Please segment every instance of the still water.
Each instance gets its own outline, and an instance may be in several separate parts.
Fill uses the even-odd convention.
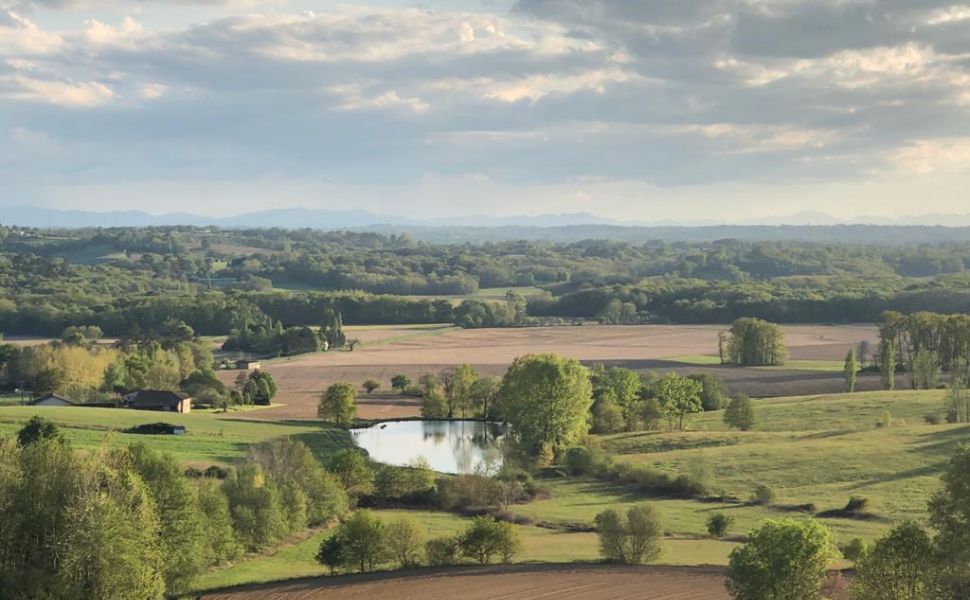
[[[505,432],[505,426],[497,423],[485,423],[477,421],[397,421],[383,423],[370,427],[350,430],[357,445],[367,451],[372,459],[382,463],[403,466],[419,458],[425,458],[433,470],[446,473],[462,474],[478,472],[495,473],[502,465],[501,445]]]

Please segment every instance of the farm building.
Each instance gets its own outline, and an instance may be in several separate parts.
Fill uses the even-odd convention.
[[[241,370],[251,371],[255,371],[261,369],[261,365],[260,361],[254,360],[237,360],[237,368]]]
[[[127,408],[138,410],[149,410],[169,412],[190,413],[192,399],[174,392],[157,390],[141,390],[124,396],[124,401]]]
[[[31,406],[50,407],[55,407],[76,406],[79,404],[73,400],[69,399],[53,394],[47,394],[36,399],[31,402]]]

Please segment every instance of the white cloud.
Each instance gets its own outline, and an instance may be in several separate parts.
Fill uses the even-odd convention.
[[[970,137],[965,138],[928,140],[919,140],[908,145],[894,150],[890,155],[890,160],[899,170],[924,175],[928,175],[941,171],[964,171],[970,167]]]
[[[115,93],[106,85],[96,82],[50,81],[34,79],[19,75],[12,78],[20,89],[9,94],[10,97],[20,100],[34,101],[74,108],[90,108],[99,106],[115,98]]]

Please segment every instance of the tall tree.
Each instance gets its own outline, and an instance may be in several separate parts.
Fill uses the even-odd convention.
[[[587,415],[592,403],[592,389],[588,370],[576,360],[551,354],[521,356],[513,362],[503,380],[500,394],[505,415],[512,427],[513,433],[525,454],[533,456],[546,455],[560,451],[575,443],[587,430]]]
[[[916,523],[903,522],[871,546],[857,565],[857,576],[852,587],[852,598],[856,600],[923,600],[933,597],[936,586],[935,550],[930,536]]]
[[[655,394],[661,405],[664,415],[669,421],[671,428],[675,422],[679,430],[683,431],[690,417],[703,411],[702,398],[703,386],[701,382],[671,372],[664,375],[655,386]]]
[[[330,386],[321,396],[318,408],[318,417],[341,426],[349,426],[353,424],[357,414],[356,395],[355,387],[351,383],[339,382]]]
[[[803,521],[787,520],[766,520],[750,534],[748,543],[731,552],[727,576],[727,587],[734,600],[820,600],[822,588],[830,563],[837,555],[831,532],[822,524],[813,520]]]
[[[854,393],[856,387],[857,373],[859,369],[859,365],[856,359],[855,351],[849,350],[845,357],[843,373],[844,377],[844,391],[847,393]]]
[[[785,363],[788,353],[784,343],[784,334],[778,325],[756,318],[742,318],[735,321],[732,325],[729,346],[730,363],[741,366],[779,366]]]
[[[970,597],[970,448],[964,447],[957,450],[942,476],[943,488],[935,494],[930,503],[930,523],[937,532],[935,541],[942,559],[941,570],[941,579],[945,593],[943,597],[952,600],[962,599]]]
[[[896,358],[894,338],[884,339],[880,345],[880,360],[879,358],[882,388],[886,390],[893,390],[895,386]]]

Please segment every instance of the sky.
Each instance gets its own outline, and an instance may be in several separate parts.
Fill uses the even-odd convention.
[[[357,209],[418,218],[584,212],[629,221],[744,221],[814,210],[845,218],[970,212],[970,2],[893,0],[375,0],[352,2],[287,0],[0,0],[0,223],[4,205],[222,215],[285,207]]]

